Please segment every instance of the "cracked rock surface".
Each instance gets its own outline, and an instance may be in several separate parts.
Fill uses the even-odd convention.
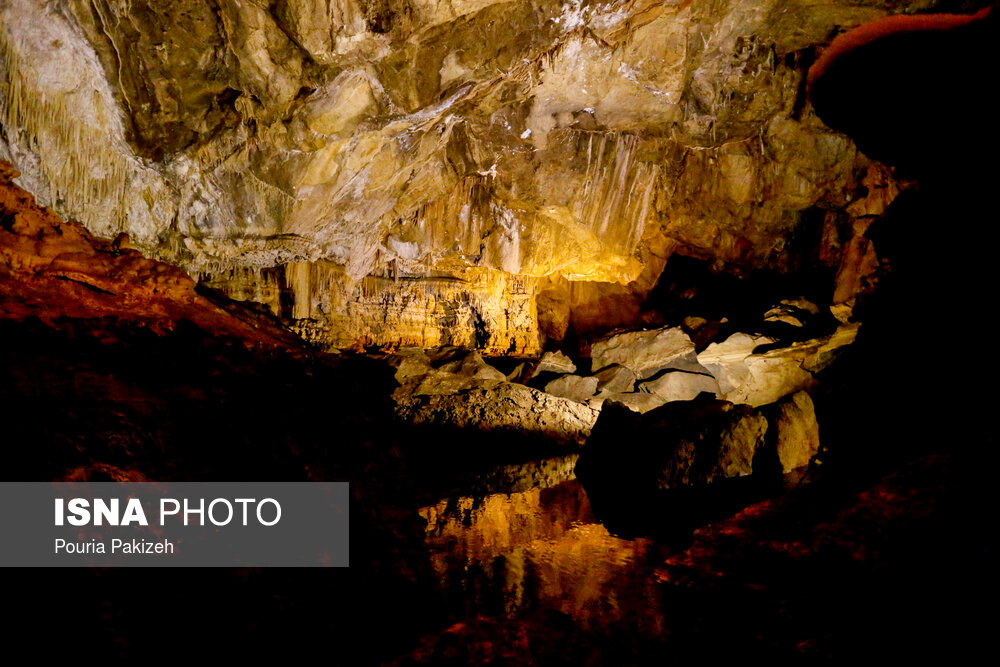
[[[802,246],[818,229],[844,226],[866,212],[847,208],[871,189],[861,183],[871,165],[849,139],[818,122],[804,96],[804,70],[836,33],[889,13],[930,7],[934,3],[779,0],[552,1],[298,0],[289,1],[7,0],[0,7],[0,155],[22,172],[18,183],[59,212],[109,240],[122,232],[145,254],[180,265],[187,273],[234,298],[263,304],[307,339],[328,347],[462,345],[496,355],[538,356],[540,337],[563,337],[572,312],[627,319],[634,314],[630,303],[650,291],[670,254],[680,252],[738,267],[792,270],[803,261]],[[835,268],[846,251],[837,246],[825,258]],[[613,315],[607,306],[608,295],[622,296]]]

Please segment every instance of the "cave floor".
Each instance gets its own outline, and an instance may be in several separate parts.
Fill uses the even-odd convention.
[[[658,664],[665,660],[746,656],[847,658],[869,653],[959,655],[984,637],[970,601],[990,580],[982,469],[965,455],[928,452],[845,479],[819,476],[811,483],[732,490],[734,500],[709,515],[691,500],[608,502],[574,477],[578,451],[526,452],[460,429],[443,438],[392,420],[392,372],[380,360],[344,355],[338,358],[251,352],[185,325],[163,336],[102,321],[44,323],[28,320],[2,323],[4,381],[0,385],[8,480],[69,479],[116,480],[349,480],[352,484],[352,566],[346,571],[236,570],[158,571],[95,570],[29,571],[21,577],[33,592],[17,599],[26,619],[56,618],[77,628],[79,641],[129,657],[143,656],[161,641],[160,628],[178,623],[216,626],[227,638],[216,647],[222,653],[281,655],[328,645],[362,663],[425,664]],[[54,611],[38,590],[73,590],[72,600]]]

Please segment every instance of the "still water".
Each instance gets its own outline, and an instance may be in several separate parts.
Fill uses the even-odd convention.
[[[625,627],[631,637],[657,638],[663,636],[664,612],[656,572],[670,553],[649,538],[623,539],[610,533],[595,517],[584,488],[573,473],[576,456],[538,462],[514,487],[527,487],[507,493],[485,493],[455,496],[421,508],[418,513],[426,523],[425,542],[438,581],[453,610],[470,618],[484,616],[510,619],[541,610],[557,612],[571,619],[586,634],[609,635]]]

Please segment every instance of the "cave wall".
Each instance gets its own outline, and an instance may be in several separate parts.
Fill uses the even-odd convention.
[[[615,316],[626,321],[674,251],[710,259],[720,265],[792,271],[804,260],[801,238],[823,238],[823,226],[852,230],[851,203],[867,194],[872,165],[846,137],[823,126],[805,102],[803,72],[835,34],[888,13],[928,8],[933,2],[769,0],[628,0],[623,2],[367,0],[60,0],[0,1],[0,155],[21,170],[20,184],[62,215],[78,219],[100,237],[127,233],[133,245],[236,297],[260,302],[309,339],[327,346],[458,344],[498,354],[533,355],[546,337],[559,337],[568,310],[599,313],[610,296],[628,297]],[[851,234],[829,245],[825,261],[836,268],[849,253]]]

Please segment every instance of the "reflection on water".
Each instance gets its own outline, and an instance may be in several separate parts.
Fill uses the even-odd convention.
[[[627,624],[629,633],[653,638],[662,635],[664,621],[660,595],[653,572],[668,554],[649,539],[624,540],[612,535],[594,517],[586,492],[572,474],[572,466],[562,465],[562,474],[536,477],[536,486],[520,492],[452,498],[421,509],[419,514],[427,521],[425,541],[445,595],[468,616],[484,615],[508,618],[539,609],[564,612],[584,631],[606,631]]]

